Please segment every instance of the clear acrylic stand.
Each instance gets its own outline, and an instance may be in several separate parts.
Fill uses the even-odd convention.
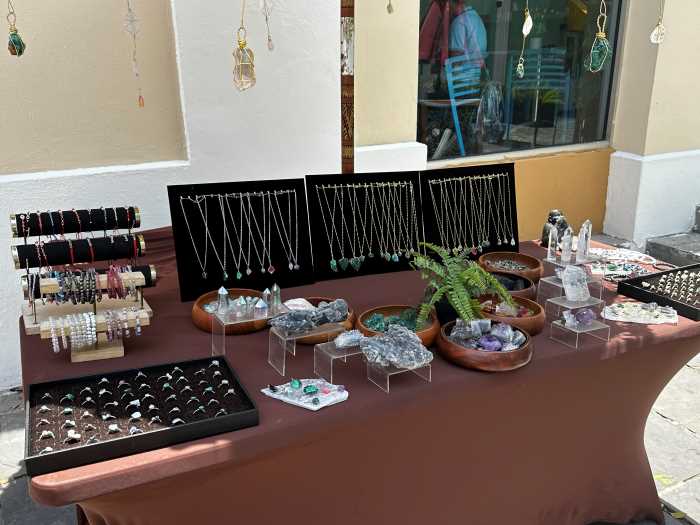
[[[555,297],[560,297],[564,296],[564,289],[562,281],[558,276],[548,276],[540,279],[538,286],[536,302],[544,306],[547,299]],[[592,276],[588,276],[588,287],[591,295],[602,300],[604,287],[602,280]]]
[[[589,326],[572,328],[565,326],[565,321],[558,320],[551,323],[550,328],[550,338],[571,348],[578,349],[581,345],[582,336],[586,335],[604,342],[608,342],[610,338],[611,328],[610,326],[595,319]]]
[[[333,384],[333,368],[336,360],[342,360],[343,364],[347,362],[347,358],[358,355],[363,355],[359,346],[337,347],[334,341],[327,342],[315,345],[314,350],[314,371],[315,375],[324,379]]]
[[[285,306],[281,305],[273,309],[269,309],[262,315],[257,314],[253,311],[250,315],[236,315],[231,311],[224,313],[220,313],[216,312],[210,315],[212,324],[211,335],[211,356],[226,356],[227,346],[227,328],[233,325],[242,325],[248,323],[261,323],[265,324],[270,319],[284,313],[286,313],[290,310]],[[251,329],[250,332],[255,331],[258,329]]]
[[[553,297],[546,300],[545,307],[545,313],[548,317],[552,316],[558,319],[561,315],[563,310],[577,310],[585,308],[589,308],[595,311],[600,316],[605,305],[605,302],[601,299],[590,297],[585,301],[570,301],[564,296],[559,297]]]
[[[299,333],[287,333],[276,327],[272,327],[269,332],[268,362],[280,375],[285,376],[286,370],[286,360],[287,354],[295,355],[297,340],[311,336],[326,336],[327,341],[336,337],[338,333],[344,331],[344,326],[339,323],[329,323],[305,332]]]
[[[569,261],[562,260],[561,255],[557,255],[556,259],[551,259],[543,258],[542,261],[556,267],[564,268],[567,266],[580,266],[586,264],[590,264],[598,261],[599,259],[595,257],[590,257],[580,262],[576,262],[576,254],[574,251]]]
[[[411,369],[398,368],[393,366],[385,367],[371,364],[367,361],[367,379],[373,383],[385,392],[390,393],[390,379],[394,376],[409,372],[413,373],[427,382],[431,382],[431,365],[429,364],[417,368]]]

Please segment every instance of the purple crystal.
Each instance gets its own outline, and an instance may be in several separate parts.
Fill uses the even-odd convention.
[[[589,308],[581,309],[575,312],[575,317],[580,326],[584,327],[588,326],[596,319],[596,315],[594,311]]]
[[[498,338],[492,335],[484,335],[478,339],[478,343],[482,350],[489,352],[495,352],[500,351],[502,347],[502,343]]]

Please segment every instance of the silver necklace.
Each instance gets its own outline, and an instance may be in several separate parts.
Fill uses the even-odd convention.
[[[207,279],[207,274],[206,270],[207,266],[208,248],[208,243],[205,236],[205,245],[203,262],[196,245],[184,207],[184,203],[185,197],[181,196],[180,200],[181,210],[187,226],[188,231],[197,260],[201,270],[203,279]],[[202,197],[197,197],[193,200],[191,196],[186,198],[199,206],[199,202]],[[206,227],[206,220],[205,222],[205,229]],[[206,202],[205,204],[205,210],[206,208]]]
[[[203,200],[204,202],[204,212],[202,212],[201,205],[199,202],[197,203],[199,211],[205,226],[206,235],[213,248],[216,258],[222,270],[224,276],[224,280],[226,280],[228,276],[227,275],[225,261],[225,251],[224,254],[224,259],[223,261],[217,250],[216,245],[208,228],[207,196],[204,196]]]
[[[325,200],[326,207],[329,213],[329,219],[331,226],[330,230],[329,230],[321,200],[319,188],[320,187],[316,186],[317,196],[321,211],[327,238],[329,245],[329,249],[331,257],[329,264],[332,271],[337,272],[338,270],[338,262],[334,255],[333,244],[337,234],[335,226],[335,207],[336,203],[335,194],[334,194],[332,210],[328,201],[327,190],[328,186],[322,186],[324,200]]]
[[[288,267],[290,271],[297,267],[291,239],[292,226],[291,221],[291,213],[289,213],[289,223],[285,224],[279,202],[278,191],[274,191],[273,195],[275,202],[277,213],[275,213],[275,208],[272,209],[272,216],[286,256],[288,260]]]
[[[238,257],[235,256],[236,251],[234,249],[229,237],[228,241],[233,255],[237,271],[236,275],[236,279],[240,280],[242,278],[241,265],[242,260],[246,265],[246,272],[249,276],[251,272],[249,262],[249,258],[245,256],[243,246],[243,205],[242,200],[240,201],[239,212],[239,218],[240,230],[237,225],[230,207],[229,199],[236,196],[227,194],[228,195],[224,195],[224,200],[228,214],[234,229],[239,248],[238,253]]]

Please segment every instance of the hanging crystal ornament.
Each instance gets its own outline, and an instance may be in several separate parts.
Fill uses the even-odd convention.
[[[142,109],[145,105],[144,97],[142,93],[141,80],[137,56],[137,36],[139,32],[139,26],[140,22],[136,16],[132,6],[131,0],[127,0],[127,13],[124,20],[124,29],[132,37],[132,70],[137,83],[138,105]]]
[[[657,45],[661,44],[664,40],[665,36],[665,27],[663,23],[663,17],[665,4],[665,0],[661,0],[659,17],[657,24],[653,30],[650,35],[650,39],[651,43]]]
[[[386,7],[388,14],[392,14],[394,12],[394,8],[392,4],[392,0],[388,0],[388,3]]]
[[[264,16],[267,29],[267,46],[269,51],[274,51],[274,44],[271,35],[270,24],[270,20],[272,12],[272,0],[261,0],[261,10]]]
[[[607,7],[606,0],[601,0],[600,11],[596,21],[598,30],[595,37],[589,54],[584,61],[584,67],[592,73],[597,73],[601,71],[610,60],[612,56],[612,48],[605,32],[607,21]]]
[[[242,0],[241,17],[241,22],[238,31],[238,46],[233,53],[234,60],[233,79],[235,87],[240,91],[243,91],[253,87],[256,82],[254,63],[254,52],[247,46],[246,37],[246,29],[244,25],[244,20],[246,0]]]
[[[8,0],[8,9],[7,20],[9,24],[9,29],[8,50],[11,55],[19,57],[23,55],[26,49],[26,45],[19,34],[15,25],[16,21],[16,14],[11,0]]]
[[[524,12],[524,20],[522,28],[522,33],[523,37],[521,51],[516,68],[516,76],[521,79],[524,78],[525,72],[525,66],[524,51],[527,37],[530,33],[533,27],[533,21],[529,11],[529,1],[526,0],[526,6]]]

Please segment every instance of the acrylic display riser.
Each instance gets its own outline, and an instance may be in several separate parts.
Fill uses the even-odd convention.
[[[254,314],[245,316],[239,316],[232,313],[223,313],[216,312],[210,315],[211,321],[211,353],[212,357],[219,356],[227,356],[228,345],[233,344],[226,332],[230,326],[249,324],[260,323],[260,327],[250,331],[257,331],[264,328],[269,320],[278,315],[289,312],[289,309],[283,305],[281,305],[272,309],[268,309],[264,315],[258,315]]]
[[[556,276],[542,277],[538,284],[536,302],[545,307],[547,299],[565,296],[562,280]],[[592,296],[602,300],[603,296],[604,287],[602,279],[598,279],[592,276],[588,276],[588,288]]]
[[[550,339],[574,349],[579,349],[584,343],[586,337],[592,338],[598,341],[608,342],[610,338],[611,328],[609,325],[597,320],[593,320],[589,326],[572,328],[565,326],[564,320],[558,320],[550,323]]]
[[[593,263],[598,261],[599,259],[595,257],[589,257],[582,261],[578,261],[577,262],[575,252],[568,261],[562,260],[561,255],[557,255],[556,259],[543,258],[542,262],[554,267],[563,268],[570,266],[579,266]]]
[[[399,368],[392,366],[384,367],[371,364],[367,361],[367,379],[386,393],[390,393],[390,381],[397,376],[413,374],[421,378],[426,382],[430,383],[432,379],[432,369],[430,364],[411,369]]]
[[[337,337],[338,333],[344,331],[344,326],[340,323],[328,323],[308,331],[300,333],[287,333],[276,327],[271,327],[269,331],[268,362],[281,376],[286,376],[286,364],[287,354],[294,356],[296,355],[297,341],[308,337],[325,338],[328,342]]]
[[[584,301],[570,301],[564,296],[548,298],[545,304],[545,315],[549,318],[559,319],[565,310],[574,311],[586,308],[593,310],[600,317],[605,306],[605,301],[594,297],[590,297]]]

